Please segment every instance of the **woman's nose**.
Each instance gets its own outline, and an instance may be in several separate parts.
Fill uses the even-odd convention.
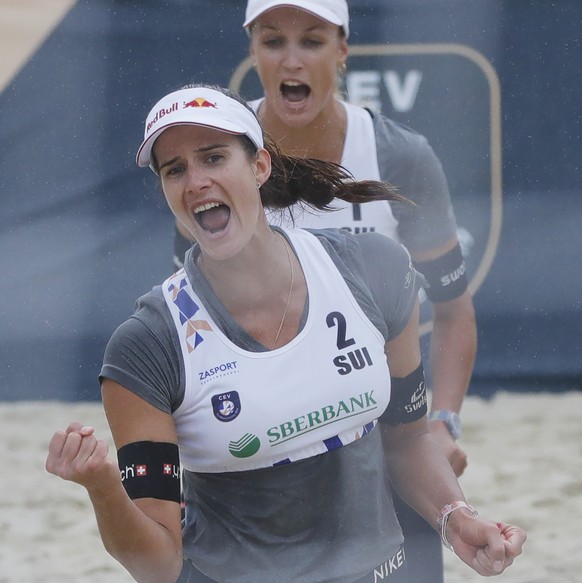
[[[301,68],[303,63],[298,48],[292,45],[289,45],[285,48],[282,61],[283,65],[289,69],[293,69],[295,70]]]
[[[207,173],[203,172],[198,169],[190,169],[188,172],[188,182],[187,187],[188,191],[194,194],[203,193],[211,184],[211,180]]]

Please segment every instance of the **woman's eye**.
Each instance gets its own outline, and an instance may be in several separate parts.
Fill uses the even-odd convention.
[[[182,173],[184,169],[183,168],[182,166],[175,166],[167,169],[165,173],[166,176],[173,177],[177,176]]]
[[[223,156],[219,154],[213,154],[209,156],[208,155],[207,162],[211,164],[215,164],[219,162],[223,159]]]
[[[315,48],[320,46],[323,44],[320,40],[314,39],[305,39],[303,42],[304,46],[311,48]]]
[[[279,38],[268,38],[263,40],[263,45],[269,48],[277,48],[283,45],[283,40]]]

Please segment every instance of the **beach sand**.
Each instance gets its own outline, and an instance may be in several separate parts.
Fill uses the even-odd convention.
[[[467,497],[486,517],[518,524],[527,530],[529,536],[524,553],[513,566],[495,580],[506,583],[582,583],[582,392],[550,394],[499,393],[490,401],[468,396],[463,411],[465,430],[461,443],[469,454],[470,464],[461,481]],[[104,550],[88,498],[83,488],[45,473],[44,466],[48,441],[54,431],[65,427],[71,419],[96,426],[97,435],[111,438],[99,403],[0,403],[0,461],[3,469],[0,487],[0,583],[30,583],[41,580],[45,583],[128,583],[134,580]],[[470,583],[484,580],[445,549],[446,583]]]

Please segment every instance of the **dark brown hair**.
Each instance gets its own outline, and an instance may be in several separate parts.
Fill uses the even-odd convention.
[[[397,192],[397,188],[385,182],[370,180],[356,181],[348,170],[339,164],[312,158],[305,158],[286,155],[270,137],[263,131],[265,146],[271,157],[271,173],[268,179],[260,188],[261,199],[264,207],[272,209],[287,209],[298,203],[316,210],[330,210],[330,205],[335,198],[351,203],[362,203],[374,201],[388,201],[411,202]],[[223,87],[196,83],[187,85],[180,89],[197,88],[208,88],[218,91],[242,104],[256,117],[255,113],[245,100],[236,93]],[[257,153],[257,148],[247,136],[241,135],[240,140],[248,155],[254,157]],[[155,166],[158,163],[152,157]]]

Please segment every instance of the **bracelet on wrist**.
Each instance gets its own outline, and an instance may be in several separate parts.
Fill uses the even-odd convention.
[[[458,509],[463,508],[467,509],[474,517],[478,516],[477,510],[472,506],[466,502],[462,501],[456,501],[452,503],[445,505],[441,510],[437,519],[437,523],[443,545],[450,550],[453,550],[452,546],[447,537],[446,530],[449,518],[452,512]]]
[[[462,425],[461,420],[457,412],[450,410],[434,410],[429,413],[428,421],[441,421],[444,423],[452,437],[456,440],[461,437],[462,429]]]

